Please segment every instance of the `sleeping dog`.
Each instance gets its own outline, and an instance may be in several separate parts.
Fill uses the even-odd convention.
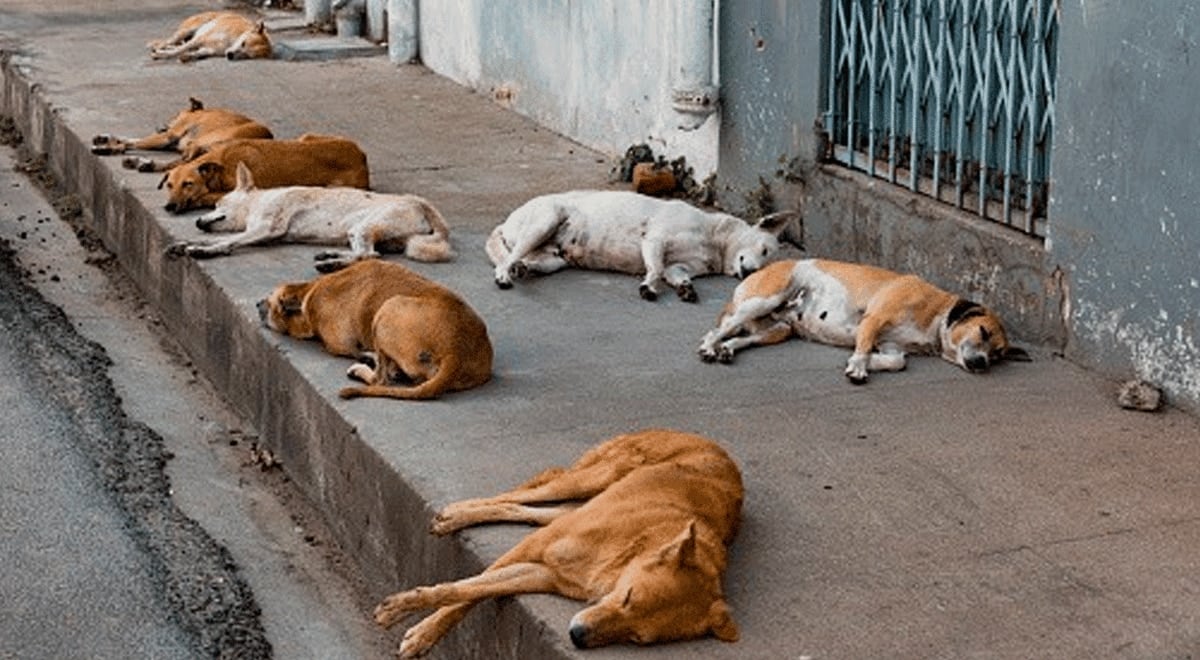
[[[838,346],[855,347],[844,372],[853,384],[866,383],[870,371],[899,371],[905,367],[905,353],[939,354],[945,359],[971,372],[981,372],[1001,359],[1028,360],[1027,352],[1010,345],[1000,319],[989,309],[938,288],[914,275],[906,275],[871,266],[820,259],[777,261],[740,283],[719,319],[718,327],[707,333],[697,351],[704,361],[731,362],[736,351],[750,346],[779,343],[793,336]]]
[[[583,190],[540,196],[526,202],[493,231],[485,247],[495,267],[495,282],[502,289],[530,273],[550,273],[569,267],[646,275],[638,288],[642,299],[655,300],[664,281],[686,302],[698,300],[691,277],[719,273],[742,278],[764,265],[779,249],[778,235],[795,215],[794,211],[771,214],[752,225],[730,214],[704,211],[680,200],[663,200],[627,191],[602,191]]]

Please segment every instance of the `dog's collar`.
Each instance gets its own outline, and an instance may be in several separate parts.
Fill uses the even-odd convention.
[[[964,298],[959,298],[947,315],[945,322],[945,327],[949,329],[958,323],[973,317],[985,315],[985,311],[982,305]]]

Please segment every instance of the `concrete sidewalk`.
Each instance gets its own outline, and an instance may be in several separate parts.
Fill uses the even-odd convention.
[[[543,192],[604,185],[611,162],[417,66],[393,67],[383,57],[316,62],[149,62],[142,45],[202,6],[169,0],[117,0],[100,9],[83,0],[62,0],[51,10],[32,0],[9,0],[0,9],[0,43],[6,52],[0,105],[78,194],[96,229],[177,334],[197,365],[278,450],[290,475],[325,514],[379,597],[400,587],[474,573],[527,531],[518,527],[483,528],[440,540],[425,533],[431,514],[446,503],[511,487],[545,465],[569,463],[590,445],[620,432],[651,426],[679,427],[721,440],[743,467],[748,502],[725,585],[743,636],[735,645],[709,640],[644,649],[621,647],[576,653],[566,638],[567,620],[580,605],[550,596],[528,596],[480,606],[434,652],[433,657],[992,658],[1193,657],[1200,649],[1200,553],[1200,423],[1174,409],[1158,415],[1125,412],[1113,404],[1113,385],[1035,349],[1037,360],[974,377],[935,359],[915,359],[905,373],[878,375],[865,387],[848,386],[841,373],[846,351],[797,342],[747,352],[732,366],[702,364],[693,352],[735,283],[723,277],[698,282],[699,304],[640,301],[635,277],[571,271],[497,291],[482,246],[488,231],[521,202]],[[275,247],[206,262],[165,259],[164,246],[197,233],[190,218],[166,215],[156,176],[122,170],[117,158],[94,158],[87,149],[93,134],[145,135],[184,106],[189,95],[260,118],[284,138],[313,131],[354,137],[368,153],[375,190],[426,195],[449,219],[460,258],[450,264],[409,265],[460,292],[487,320],[496,351],[496,379],[485,387],[429,403],[337,400],[347,362],[261,329],[253,305],[277,283],[312,277],[312,247]]]

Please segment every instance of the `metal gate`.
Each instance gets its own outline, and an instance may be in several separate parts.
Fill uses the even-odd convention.
[[[828,158],[1008,226],[1044,238],[1049,184],[1049,158],[1053,132],[1059,0],[830,0],[829,61],[824,129],[829,139]]]

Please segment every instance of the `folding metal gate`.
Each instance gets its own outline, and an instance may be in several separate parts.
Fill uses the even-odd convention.
[[[829,62],[824,127],[830,140],[828,158],[1036,236],[1044,236],[1049,182],[1049,157],[1053,134],[1059,0],[829,0]]]

